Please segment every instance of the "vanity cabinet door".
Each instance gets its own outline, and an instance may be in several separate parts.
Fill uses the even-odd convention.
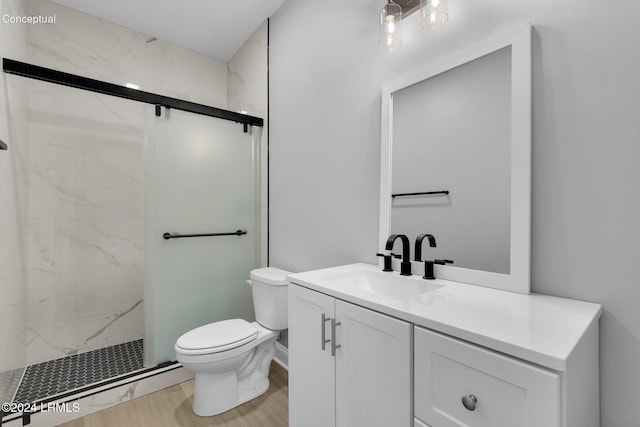
[[[324,328],[326,340],[331,340],[331,321],[334,317],[334,298],[296,285],[289,285],[288,307],[289,329],[289,427],[329,427],[335,425],[335,359],[331,353],[331,342],[325,343],[325,350],[322,349],[322,337]],[[328,320],[323,322],[323,317]]]
[[[411,335],[413,327],[409,323],[336,299],[336,317],[340,323],[336,328],[336,342],[340,347],[336,349],[336,426],[341,427],[365,426],[370,427],[409,427],[412,423],[413,415],[411,411]]]
[[[289,427],[410,427],[413,417],[411,410],[412,353],[411,340],[413,326],[409,323],[372,311],[299,286],[291,284],[289,288]],[[325,349],[322,349],[323,319],[324,323]]]
[[[415,390],[414,401],[416,418],[433,427],[465,426],[474,427],[557,427],[561,425],[561,382],[559,374],[431,331],[415,327],[414,338]]]

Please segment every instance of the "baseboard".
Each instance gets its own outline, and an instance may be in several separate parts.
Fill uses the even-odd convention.
[[[7,416],[2,421],[2,426],[14,427],[25,425],[33,427],[50,427],[71,421],[116,405],[192,379],[194,375],[179,364],[174,364],[106,385],[97,387],[72,396],[68,396],[42,405],[35,404],[33,409],[37,410],[31,414],[27,424],[22,424],[25,420],[21,415]]]
[[[281,366],[286,370],[288,371],[288,349],[282,345],[280,343],[276,342],[276,351],[273,360]]]

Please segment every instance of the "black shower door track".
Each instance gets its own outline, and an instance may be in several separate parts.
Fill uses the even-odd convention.
[[[3,72],[71,87],[123,98],[156,106],[156,115],[159,115],[160,106],[232,121],[244,124],[245,130],[248,125],[262,127],[264,122],[262,118],[178,99],[131,88],[55,70],[26,63],[3,57]]]

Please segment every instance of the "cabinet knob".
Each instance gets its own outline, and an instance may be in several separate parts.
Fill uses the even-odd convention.
[[[465,408],[470,411],[474,411],[476,409],[476,405],[478,400],[476,396],[472,394],[469,394],[471,395],[461,397],[462,403]]]

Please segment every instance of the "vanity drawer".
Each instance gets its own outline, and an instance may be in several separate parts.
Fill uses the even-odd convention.
[[[561,422],[561,382],[558,374],[494,352],[416,326],[414,339],[415,389],[414,397],[415,417],[432,427],[466,426],[473,427],[558,427]],[[467,407],[463,404],[463,397]]]

